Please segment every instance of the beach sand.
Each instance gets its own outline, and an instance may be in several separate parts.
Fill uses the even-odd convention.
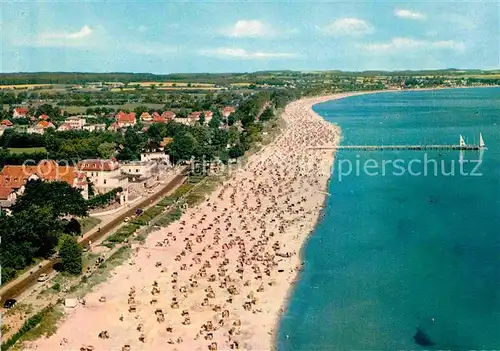
[[[143,246],[134,249],[133,259],[115,269],[111,278],[86,296],[86,305],[67,310],[67,314],[54,336],[31,343],[29,347],[41,350],[78,350],[85,345],[92,345],[95,350],[226,350],[230,349],[269,350],[273,348],[275,330],[291,287],[301,266],[300,249],[316,223],[324,202],[334,154],[333,150],[314,150],[307,147],[337,144],[341,135],[337,127],[325,121],[311,110],[312,105],[319,102],[355,95],[354,93],[299,100],[288,105],[282,115],[287,124],[281,134],[261,151],[251,156],[247,164],[240,168],[203,203],[186,211],[180,220],[163,229],[151,233]],[[103,296],[106,302],[98,301]]]

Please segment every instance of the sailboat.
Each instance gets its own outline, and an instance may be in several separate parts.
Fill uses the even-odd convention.
[[[483,139],[482,134],[483,133],[480,133],[479,140],[479,147],[482,149],[486,149],[486,146]]]
[[[460,136],[460,145],[461,147],[465,147],[466,145],[466,144],[461,134]]]

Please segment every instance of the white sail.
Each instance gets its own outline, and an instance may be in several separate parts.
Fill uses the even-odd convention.
[[[481,148],[485,148],[486,145],[485,145],[481,132],[479,138],[480,139],[479,142],[479,147]]]
[[[466,144],[461,134],[460,136],[460,146],[466,146]]]

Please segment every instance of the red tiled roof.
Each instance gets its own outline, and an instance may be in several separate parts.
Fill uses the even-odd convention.
[[[81,171],[110,171],[115,170],[119,168],[119,165],[117,161],[108,159],[107,160],[99,159],[86,159],[88,160],[83,160],[79,162],[78,161],[77,169]]]
[[[171,119],[175,118],[176,114],[172,111],[164,111],[161,116],[166,119]]]
[[[43,160],[37,165],[25,165],[19,166],[5,165],[0,174],[0,186],[13,188],[14,189],[18,189],[25,184],[29,177],[36,175],[43,180],[48,181],[52,181],[57,180],[66,182],[73,187],[75,179],[81,179],[83,174],[79,172],[72,166],[59,166],[54,160]]]
[[[205,116],[205,117],[210,118],[213,116],[213,112],[211,111],[205,111],[203,112]]]
[[[15,191],[14,189],[10,187],[2,186],[0,184],[0,200],[7,200],[9,199],[9,195]]]
[[[227,106],[229,107],[226,107],[222,110],[225,112],[235,112],[235,108],[233,107]]]
[[[149,120],[151,119],[151,115],[147,112],[143,112],[140,117],[141,119],[145,120]]]
[[[41,121],[35,126],[38,128],[46,129],[49,128],[54,128],[54,125],[50,122],[43,120],[45,121]]]
[[[39,120],[40,119],[46,120],[49,119],[49,116],[44,114],[43,114],[39,116]]]
[[[6,119],[5,119],[1,121],[0,124],[1,125],[10,126],[8,127],[13,126],[13,123]]]
[[[121,110],[117,116],[116,114],[116,121],[119,123],[135,123],[136,119],[136,117],[135,113],[132,112],[127,114],[122,111]]]
[[[28,108],[24,108],[18,107],[19,108],[15,108],[14,110],[17,114],[24,115],[28,114],[29,113],[29,109]]]
[[[152,115],[154,117],[159,117],[160,115],[158,112],[154,111]]]
[[[166,123],[167,121],[165,117],[158,115],[159,116],[155,116],[153,121],[156,123]]]

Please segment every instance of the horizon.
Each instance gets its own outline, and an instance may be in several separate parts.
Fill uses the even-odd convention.
[[[353,71],[332,69],[318,70],[303,70],[281,69],[253,71],[213,72],[179,72],[159,73],[135,71],[108,71],[104,72],[90,71],[29,71],[4,72],[0,72],[0,75],[19,74],[126,74],[149,75],[159,76],[180,75],[221,75],[250,74],[282,72],[303,73],[327,73],[331,72],[346,73],[369,73],[378,72],[385,73],[426,72],[444,72],[448,71],[461,72],[475,71],[488,72],[495,72],[500,70],[500,66],[499,68],[486,69],[478,68],[439,68],[398,70],[385,70],[377,69]]]
[[[500,69],[499,40],[499,2],[448,2],[430,3],[419,1],[380,3],[374,4],[367,1],[347,2],[285,3],[277,0],[264,3],[240,2],[150,2],[124,3],[100,1],[77,3],[24,1],[3,2],[2,73],[69,72],[107,73],[118,72],[149,72],[153,74],[196,73],[205,72],[214,74],[288,70],[305,72],[338,70],[351,72],[370,71],[441,70],[451,67],[473,67],[480,62],[483,70]]]

